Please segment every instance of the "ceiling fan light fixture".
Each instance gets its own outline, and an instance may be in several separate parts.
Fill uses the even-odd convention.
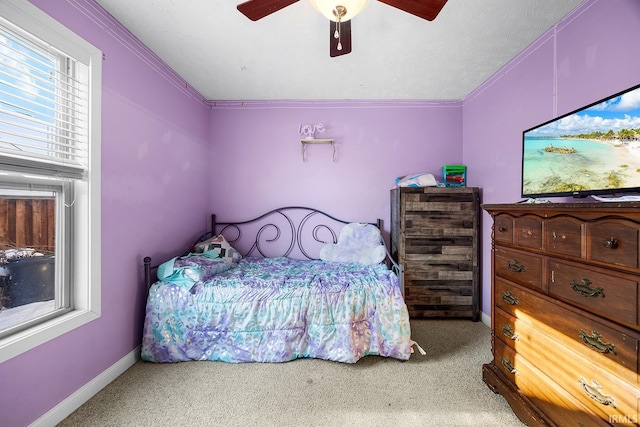
[[[370,0],[310,0],[313,7],[320,13],[328,19],[335,22],[343,22],[351,19],[364,10]]]

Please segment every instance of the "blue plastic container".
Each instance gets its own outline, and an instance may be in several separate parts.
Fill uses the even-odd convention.
[[[466,166],[462,165],[446,165],[442,167],[443,173],[443,181],[446,187],[466,187]]]

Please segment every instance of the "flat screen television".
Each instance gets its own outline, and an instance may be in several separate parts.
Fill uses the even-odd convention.
[[[529,129],[523,131],[522,170],[521,196],[525,198],[564,197],[585,197],[591,195],[630,193],[640,193],[640,84],[572,112]]]

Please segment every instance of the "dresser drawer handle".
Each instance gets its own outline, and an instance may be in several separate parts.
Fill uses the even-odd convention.
[[[614,344],[608,343],[603,342],[601,334],[597,331],[593,330],[590,336],[582,328],[578,334],[581,339],[586,346],[600,353],[605,354],[609,352],[615,355],[617,355]]]
[[[512,326],[503,324],[502,326],[501,324],[501,330],[503,334],[504,335],[508,338],[515,341],[519,341],[519,335],[518,333],[514,333]]]
[[[618,246],[618,241],[612,237],[610,239],[603,241],[603,245],[605,248],[612,249],[616,249]]]
[[[593,288],[590,286],[592,282],[586,278],[582,278],[582,284],[577,283],[574,279],[572,279],[570,285],[573,290],[577,293],[583,296],[588,297],[605,297],[604,292],[604,288],[599,287]]]
[[[498,229],[499,232],[502,233],[506,232],[507,230],[507,228],[503,226],[499,226]]]
[[[512,361],[503,357],[501,357],[501,362],[504,368],[508,370],[509,372],[513,374],[518,375],[518,369],[517,369],[513,366]]]
[[[602,387],[597,381],[592,379],[590,384],[582,377],[580,377],[579,381],[585,393],[593,400],[601,404],[606,406],[610,406],[616,408],[615,400],[612,396],[606,395],[601,392]]]
[[[502,300],[508,304],[513,305],[518,305],[520,300],[509,291],[502,291],[501,296]]]
[[[521,272],[525,270],[525,266],[523,264],[519,263],[517,259],[512,260],[514,261],[507,261],[506,266],[507,264],[508,269],[514,272]]]

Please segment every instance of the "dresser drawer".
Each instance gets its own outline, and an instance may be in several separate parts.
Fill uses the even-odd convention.
[[[500,309],[496,308],[495,317],[494,316],[495,322],[494,328],[495,332],[495,337],[503,341],[507,345],[517,351],[516,347],[529,341],[530,334],[526,332],[522,326],[522,322],[519,322],[517,318]]]
[[[404,274],[405,280],[416,281],[443,280],[469,281],[470,285],[473,278],[474,271],[473,266],[470,262],[465,262],[462,260],[451,260],[445,263],[428,262],[421,261],[421,257],[420,256],[406,256],[411,260],[406,260],[404,264]]]
[[[462,236],[471,237],[476,233],[475,224],[475,215],[473,211],[452,213],[448,212],[416,212],[412,211],[405,213],[404,227],[403,231],[406,238],[421,237],[458,237]]]
[[[518,283],[536,288],[542,289],[543,271],[543,258],[532,254],[513,250],[500,247],[496,247],[494,251],[495,270],[495,274],[499,276]]]
[[[405,300],[407,304],[413,303],[435,305],[452,305],[452,304],[464,306],[464,305],[471,306],[473,296],[471,286],[459,286],[454,283],[441,282],[431,284],[427,287],[417,286],[413,286],[407,287]]]
[[[609,272],[586,268],[585,266],[570,264],[549,260],[549,294],[565,299],[590,311],[612,320],[638,326],[638,281],[630,276],[619,276]]]
[[[494,346],[495,363],[507,378],[538,408],[553,422],[559,426],[610,426],[607,422],[594,414],[566,391],[556,384],[515,351],[497,339]]]
[[[467,269],[473,269],[474,251],[473,238],[469,236],[433,238],[418,238],[414,237],[405,239],[404,252],[400,262],[405,263],[412,262],[416,264],[421,264],[427,269],[429,264],[450,264],[457,265],[462,264],[467,265]]]
[[[639,269],[638,259],[639,231],[640,225],[629,221],[610,219],[612,220],[603,219],[588,225],[589,253],[589,260],[603,263],[614,266],[620,266],[629,267],[635,269]]]
[[[513,243],[514,219],[512,216],[504,214],[499,214],[494,217],[494,233],[493,237],[495,242],[511,244]]]
[[[509,283],[496,277],[494,281],[494,296],[495,306],[514,316],[516,315],[516,311],[523,313],[536,310],[537,306],[532,304],[536,300],[531,293],[522,288]]]
[[[640,384],[640,379],[638,374],[639,366],[639,347],[638,334],[629,330],[623,330],[610,327],[574,312],[563,308],[555,304],[547,304],[546,308],[540,317],[540,322],[548,326],[544,332],[557,341],[559,345],[564,346],[582,355],[595,364],[611,372],[620,378],[632,383]]]
[[[542,249],[543,237],[542,233],[543,227],[543,223],[541,217],[530,215],[526,215],[515,220],[515,231],[514,235],[515,239],[514,243],[518,246],[525,248]]]
[[[584,405],[604,419],[624,419],[629,420],[638,414],[640,398],[640,390],[637,385],[626,382],[585,358],[577,354],[543,333],[536,333],[534,329],[525,324],[521,324],[520,335],[529,337],[516,344],[517,357],[522,357],[547,375]]]
[[[578,219],[570,217],[558,217],[545,220],[545,248],[548,253],[570,256],[575,258],[584,259],[585,255],[585,247],[584,243],[585,229],[585,223]]]

